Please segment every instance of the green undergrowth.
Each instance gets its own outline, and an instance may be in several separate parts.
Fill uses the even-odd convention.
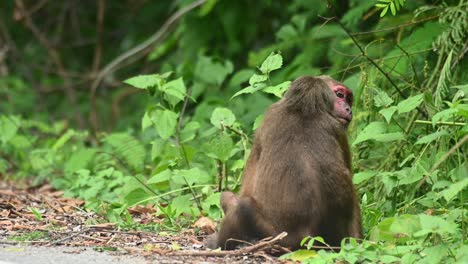
[[[344,239],[340,253],[311,248],[314,242],[327,247],[326,241],[318,237],[304,239],[304,249],[282,257],[309,263],[330,263],[342,261],[353,263],[468,263],[467,226],[467,198],[468,174],[467,152],[468,132],[468,80],[467,61],[463,57],[466,47],[466,3],[423,5],[401,1],[375,1],[350,1],[350,8],[340,21],[309,27],[304,26],[311,13],[297,14],[277,30],[274,42],[244,54],[244,64],[204,52],[197,53],[195,62],[179,65],[168,62],[158,72],[127,78],[123,83],[145,95],[139,104],[129,103],[132,122],[140,124],[117,129],[112,132],[99,131],[94,133],[73,128],[64,120],[51,121],[18,111],[4,111],[0,113],[0,174],[7,179],[32,178],[34,184],[49,183],[69,196],[85,200],[87,209],[100,213],[110,222],[116,222],[123,227],[145,229],[156,232],[164,230],[177,231],[189,227],[202,215],[218,221],[222,216],[219,200],[221,191],[227,189],[236,191],[240,189],[242,173],[252,142],[252,136],[262,119],[262,114],[269,105],[281,97],[292,80],[304,74],[328,74],[347,85],[354,92],[353,121],[348,130],[353,159],[354,182],[360,198],[365,237],[363,241]],[[134,221],[127,208],[149,204],[158,209],[154,216],[161,219],[160,224],[144,227]],[[29,99],[14,97],[27,86],[20,77],[12,76],[0,81],[10,89],[0,93],[7,95],[17,107]],[[380,17],[365,34],[353,35],[345,30],[358,30],[369,9]],[[156,50],[151,54],[162,52],[170,60],[173,50],[166,51]],[[163,45],[174,45],[172,36]],[[414,21],[403,27],[401,21]],[[325,60],[330,67],[320,67]]]

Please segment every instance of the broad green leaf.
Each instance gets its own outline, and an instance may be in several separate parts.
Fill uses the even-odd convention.
[[[255,130],[259,127],[262,122],[264,118],[264,114],[260,114],[262,115],[257,116],[254,122],[253,127],[252,129]]]
[[[289,87],[291,82],[289,81],[285,81],[287,82],[284,82],[275,86],[270,86],[263,89],[262,91],[268,93],[273,94],[278,97],[281,98],[286,91],[287,91]]]
[[[287,25],[283,25],[276,33],[276,37],[280,40],[284,41],[288,41],[290,40],[298,37],[298,33],[295,28],[291,25],[289,24],[285,24]]]
[[[407,215],[403,215],[396,217],[390,226],[389,230],[397,240],[401,242],[408,241],[412,235],[420,229],[420,224],[418,216],[406,214]]]
[[[386,127],[385,123],[381,122],[373,122],[371,123],[365,127],[363,131],[361,131],[355,140],[352,144],[353,146],[362,142],[372,139],[376,136],[385,132],[386,131]]]
[[[386,107],[393,103],[393,99],[390,97],[389,97],[387,93],[379,89],[375,89],[374,103],[376,107]]]
[[[255,84],[263,82],[267,80],[268,78],[268,76],[264,74],[261,75],[255,74],[254,75],[253,74],[249,80],[249,84],[252,86],[255,86]]]
[[[383,109],[382,108],[379,112],[385,119],[387,123],[390,123],[391,119],[393,115],[397,110],[397,106],[391,106],[391,107]]]
[[[234,146],[234,144],[230,136],[228,135],[223,133],[218,137],[216,137],[209,142],[209,143],[205,145],[204,150],[206,151],[204,151],[206,155],[213,158],[218,159],[224,162],[228,160],[232,155],[232,151]]]
[[[219,204],[221,193],[217,192],[210,195],[203,201],[202,206],[203,210],[208,213],[208,215],[211,219],[218,220],[222,217],[220,203]]]
[[[255,71],[251,69],[244,69],[235,73],[231,78],[229,82],[229,87],[238,86],[245,82],[255,74]]]
[[[152,196],[153,196],[153,194],[149,194],[145,189],[140,187],[141,188],[136,188],[130,191],[125,195],[124,200],[128,205],[134,205],[142,201],[147,199]],[[121,217],[119,214],[119,218]]]
[[[76,171],[87,167],[90,161],[95,157],[96,151],[95,149],[91,149],[81,148],[76,151],[74,151],[64,165],[64,170],[66,174],[70,174]]]
[[[414,234],[415,236],[419,237],[423,237],[430,233],[449,234],[454,234],[458,232],[457,224],[455,222],[449,221],[446,220],[439,216],[435,216],[424,214],[420,214],[419,217],[421,225],[421,231],[418,232]]]
[[[448,132],[445,130],[441,130],[443,131],[440,131],[424,136],[417,140],[417,142],[413,144],[424,144],[429,143],[440,138],[440,137],[448,135]]]
[[[158,74],[151,74],[149,75],[141,75],[130,78],[124,81],[124,83],[125,83],[140,89],[146,89],[150,87],[161,86],[164,81],[164,79]]]
[[[197,167],[196,167],[186,170],[175,170],[173,173],[172,180],[177,183],[183,185],[189,184],[187,185],[204,184],[209,183],[212,179],[209,174],[205,171]]]
[[[210,120],[213,125],[219,129],[220,129],[224,126],[229,126],[233,125],[236,119],[235,116],[230,109],[226,108],[216,108],[213,112]]]
[[[194,121],[191,121],[185,125],[184,126],[180,132],[180,139],[181,143],[184,143],[190,141],[194,139],[199,128],[200,128],[200,124],[198,122]]]
[[[460,181],[452,184],[451,184],[449,188],[441,192],[441,194],[445,199],[448,203],[449,202],[457,195],[468,186],[468,178],[465,178]]]
[[[442,121],[447,121],[451,118],[455,116],[458,112],[458,110],[457,109],[449,108],[436,113],[432,118],[432,125],[435,126],[437,122]]]
[[[180,214],[185,213],[192,214],[192,209],[191,211],[192,205],[192,201],[191,203],[192,196],[189,194],[185,195],[180,195],[173,198],[170,205],[171,205],[172,209],[176,211],[175,216],[179,216]]]
[[[147,182],[147,184],[152,184],[165,182],[170,180],[172,175],[172,171],[168,169],[167,169],[152,176],[151,176]]]
[[[378,174],[378,172],[376,171],[362,171],[364,172],[360,172],[353,175],[353,179],[352,179],[354,184],[360,184],[360,183],[368,180],[372,178]]]
[[[153,126],[153,123],[148,113],[148,111],[146,111],[142,119],[142,125],[141,123],[142,128],[142,132],[143,131],[152,126]]]
[[[401,185],[405,185],[414,183],[421,180],[423,178],[424,174],[424,172],[413,167],[414,168],[409,169],[409,168],[402,169],[401,171],[396,172],[398,176],[400,186]]]
[[[239,91],[233,95],[230,99],[232,99],[237,96],[243,94],[249,94],[253,93],[262,89],[267,85],[263,83],[258,83],[254,86],[249,86]]]
[[[260,68],[260,71],[264,74],[268,74],[272,71],[281,68],[283,61],[281,54],[272,52],[265,60],[262,64]]]
[[[448,245],[443,243],[442,244],[426,247],[422,250],[421,255],[425,257],[419,262],[417,263],[446,263],[448,262],[444,261],[449,253],[452,253]]]
[[[290,253],[283,255],[278,259],[283,260],[292,260],[297,262],[301,262],[307,259],[309,259],[313,258],[317,256],[317,252],[313,250],[301,249]]]
[[[176,79],[166,83],[161,89],[164,94],[165,94],[165,98],[173,107],[185,99],[186,92],[186,88],[182,78],[183,77]]]
[[[11,116],[6,116],[2,115],[1,117],[0,115],[0,140],[4,143],[8,142],[8,141],[16,135],[20,121],[18,118]]]
[[[424,94],[418,94],[420,95],[413,96],[398,103],[397,107],[400,114],[409,112],[413,110],[419,106],[423,101],[423,98]]]
[[[211,57],[201,55],[198,58],[194,74],[197,79],[205,83],[216,85],[220,85],[225,79],[233,70],[233,63],[227,60],[225,61],[220,61],[215,59]]]
[[[159,135],[162,139],[167,139],[174,135],[176,129],[178,117],[178,114],[172,111],[168,110],[161,110],[159,109],[151,112],[151,119],[153,122]]]

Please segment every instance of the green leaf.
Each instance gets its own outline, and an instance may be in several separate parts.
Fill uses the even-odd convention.
[[[191,207],[192,209],[192,202],[190,201],[192,197],[190,194],[186,194],[188,195],[179,195],[172,199],[171,206],[174,211],[175,209],[175,215],[173,216],[178,216],[183,213],[193,214],[192,213]]]
[[[393,99],[389,97],[387,93],[379,89],[375,89],[376,96],[375,94],[374,99],[374,103],[376,107],[386,107],[393,103]]]
[[[164,94],[165,94],[165,98],[173,107],[185,99],[186,92],[186,88],[182,77],[177,79],[176,79],[166,83],[161,89]]]
[[[181,143],[184,143],[192,140],[195,138],[196,134],[200,127],[200,125],[198,122],[194,121],[191,121],[185,125],[184,126],[180,132],[180,139]]]
[[[424,136],[417,140],[417,142],[413,144],[424,144],[429,143],[440,138],[441,137],[450,134],[445,130],[443,130]]]
[[[18,118],[11,116],[6,116],[2,115],[1,117],[0,115],[0,140],[4,143],[8,142],[11,139],[16,135],[20,121]]]
[[[233,70],[233,63],[227,60],[225,61],[219,61],[211,57],[200,55],[198,58],[194,74],[196,78],[204,83],[215,85],[220,85],[225,79]]]
[[[385,119],[388,125],[389,122],[390,124],[391,119],[393,115],[397,110],[397,106],[392,106],[390,107],[385,109],[381,109],[379,112]]]
[[[165,182],[167,182],[171,179],[172,173],[172,171],[168,169],[165,170],[154,175],[148,179],[147,184],[157,184]]]
[[[398,111],[400,114],[409,112],[415,109],[423,102],[423,98],[424,94],[418,94],[420,95],[413,96],[407,99],[402,101],[397,105]]]
[[[234,94],[231,98],[232,99],[237,96],[243,94],[249,94],[253,93],[262,89],[266,86],[264,83],[258,83],[254,86],[249,86],[241,90]]]
[[[93,149],[80,148],[72,153],[69,159],[68,159],[64,165],[64,170],[66,174],[70,174],[76,171],[81,169],[86,168],[91,161],[95,157],[96,151],[97,150]]]
[[[317,252],[313,250],[300,249],[293,252],[283,255],[278,259],[283,260],[292,260],[297,262],[301,262],[308,259],[311,259],[318,256]]]
[[[218,137],[213,138],[209,143],[204,146],[204,151],[206,155],[212,158],[218,159],[224,162],[228,160],[232,155],[232,151],[234,146],[234,144],[230,136],[226,134],[223,133]]]
[[[275,86],[270,86],[263,89],[262,91],[266,93],[273,94],[278,97],[281,98],[286,91],[287,91],[289,87],[291,82],[289,81],[285,81],[287,82],[284,82]]]
[[[253,74],[249,80],[249,84],[252,86],[255,86],[255,84],[263,82],[267,80],[268,78],[268,76],[264,74],[261,75],[255,74],[254,75]]]
[[[457,109],[449,108],[447,109],[445,109],[435,114],[432,118],[432,125],[435,126],[437,122],[442,121],[447,121],[451,118],[455,116],[458,112],[458,110]]]
[[[468,186],[468,178],[464,178],[464,179],[458,182],[454,183],[447,189],[441,192],[441,194],[445,199],[448,203],[449,202],[464,189]]]
[[[253,127],[252,129],[255,130],[259,127],[262,122],[264,118],[264,114],[260,114],[262,115],[257,116],[254,122]]]
[[[458,232],[458,228],[456,223],[451,221],[448,221],[439,216],[433,216],[424,214],[420,214],[419,217],[421,225],[421,231],[415,233],[414,235],[418,237],[422,237],[427,235],[428,234],[432,233],[445,234],[454,234]]]
[[[137,141],[134,137],[128,134],[124,133],[114,133],[116,134],[111,134],[105,138],[105,142],[114,147],[116,153],[119,157],[125,161],[134,169],[140,172],[143,168],[144,161],[146,154],[145,150],[141,142]]]
[[[212,179],[209,174],[205,171],[197,167],[196,167],[186,170],[175,170],[173,173],[172,180],[176,183],[182,185],[184,185],[189,184],[187,185],[204,184],[209,183]]]
[[[396,132],[392,133],[384,133],[376,135],[375,135],[370,139],[373,139],[379,142],[388,142],[404,140],[405,138],[404,134],[401,132]]]
[[[272,71],[278,69],[282,67],[283,60],[281,54],[272,52],[265,60],[262,64],[260,68],[260,71],[264,74],[268,74]]]
[[[211,12],[216,5],[218,1],[219,0],[207,0],[200,8],[199,14],[201,17],[205,16]]]
[[[150,75],[141,75],[130,78],[124,81],[124,83],[125,83],[140,89],[146,89],[150,87],[156,87],[154,86],[160,87],[164,81],[164,79],[158,74],[152,74]]]
[[[361,172],[354,174],[352,179],[354,184],[359,184],[372,178],[378,174],[378,172],[376,171],[365,171]]]
[[[391,12],[394,17],[396,15],[396,11],[395,4],[394,2],[391,2],[390,5]]]
[[[385,123],[381,122],[372,122],[363,129],[352,144],[353,146],[359,143],[372,139],[376,136],[385,132],[386,131],[386,127]]]
[[[177,123],[178,118],[178,114],[172,111],[168,110],[163,110],[157,109],[159,110],[152,111],[150,116],[156,128],[156,130],[161,138],[166,140],[168,139],[175,134]]]
[[[213,125],[219,129],[222,129],[223,126],[229,126],[233,125],[236,119],[235,116],[230,109],[226,108],[216,108],[213,112],[210,120]]]
[[[381,11],[380,16],[380,17],[384,17],[386,14],[388,10],[388,6],[387,6]]]
[[[287,25],[283,25],[276,33],[276,36],[279,40],[286,41],[293,39],[298,37],[298,33],[295,28],[291,25],[289,24],[285,24]]]
[[[55,151],[59,149],[75,135],[77,133],[72,129],[70,129],[60,137],[51,148]]]

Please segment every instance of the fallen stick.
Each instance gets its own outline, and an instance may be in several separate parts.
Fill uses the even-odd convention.
[[[220,251],[212,250],[214,251],[191,251],[187,250],[170,252],[164,255],[181,256],[231,256],[242,255],[255,252],[263,249],[272,246],[282,239],[287,236],[287,232],[283,232],[278,235],[272,239],[267,241],[260,241],[259,243],[249,246],[244,247],[236,250]]]

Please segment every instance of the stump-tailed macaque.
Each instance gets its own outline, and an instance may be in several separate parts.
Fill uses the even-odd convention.
[[[240,195],[237,196],[231,192],[224,192],[221,197],[221,204],[225,214],[219,231],[208,238],[205,244],[211,248],[233,249],[243,241],[251,242],[267,237],[276,235],[284,231],[289,234],[279,244],[292,249],[298,249],[303,238],[307,236],[322,236],[330,246],[339,246],[342,239],[346,237],[362,238],[362,233],[360,208],[354,187],[352,183],[351,156],[346,133],[346,129],[352,118],[352,92],[342,84],[327,76],[312,77],[304,76],[294,81],[283,98],[268,109],[262,124],[257,130],[251,152],[245,167]]]

